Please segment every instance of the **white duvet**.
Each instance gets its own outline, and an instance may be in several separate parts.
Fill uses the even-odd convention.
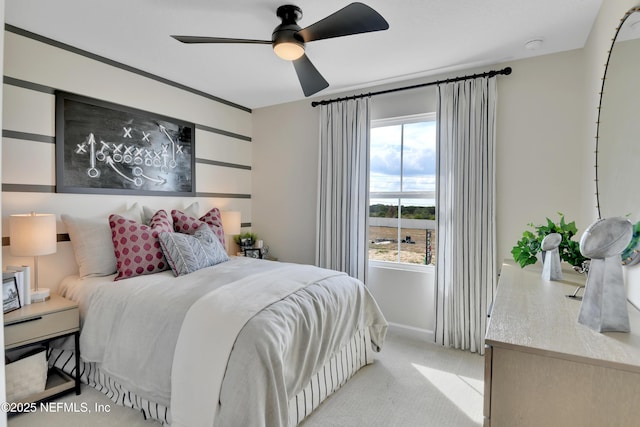
[[[65,295],[79,301],[83,321],[81,337],[81,358],[100,364],[101,369],[132,391],[150,400],[170,407],[176,425],[200,426],[223,425],[287,425],[287,402],[357,330],[369,326],[374,347],[381,347],[386,330],[386,323],[375,302],[362,283],[343,274],[313,267],[235,257],[230,261],[176,278],[167,272],[114,282],[107,278],[94,278],[66,282],[62,289]]]

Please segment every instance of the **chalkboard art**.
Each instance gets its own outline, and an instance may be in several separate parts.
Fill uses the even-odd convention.
[[[66,193],[90,193],[179,196],[194,195],[195,126],[191,123],[107,102],[59,91],[56,94],[56,191]]]

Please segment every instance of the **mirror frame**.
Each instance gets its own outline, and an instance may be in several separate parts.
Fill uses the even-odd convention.
[[[595,156],[595,176],[596,198],[596,204],[598,215],[598,219],[602,219],[600,200],[599,175],[599,163],[598,158],[600,143],[600,123],[604,90],[607,79],[607,73],[612,53],[620,31],[628,18],[635,12],[640,12],[640,6],[636,6],[628,10],[620,21],[620,22],[616,30],[607,54],[607,58],[606,62],[599,95],[599,99],[597,119],[596,125],[597,125],[596,133]]]
[[[635,6],[627,11],[620,21],[617,27],[609,49],[607,54],[607,58],[599,95],[599,102],[598,107],[595,151],[595,174],[596,204],[598,216],[598,220],[602,219],[600,195],[599,176],[599,156],[601,131],[600,126],[603,96],[612,53],[620,32],[628,18],[633,14],[640,11],[640,6]],[[636,228],[634,224],[634,232],[631,241],[622,254],[622,265],[633,265],[640,262],[640,251],[637,249],[640,243],[640,234],[636,232]]]

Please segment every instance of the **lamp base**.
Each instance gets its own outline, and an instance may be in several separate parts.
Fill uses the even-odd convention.
[[[31,295],[30,293],[32,303],[42,302],[48,300],[50,297],[50,290],[47,288],[39,288],[38,290],[32,289],[31,290]]]

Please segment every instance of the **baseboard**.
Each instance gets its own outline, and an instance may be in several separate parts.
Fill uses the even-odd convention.
[[[423,329],[405,325],[389,322],[389,329],[395,333],[403,335],[403,336],[421,341],[435,342],[435,335],[434,331],[430,330]]]

